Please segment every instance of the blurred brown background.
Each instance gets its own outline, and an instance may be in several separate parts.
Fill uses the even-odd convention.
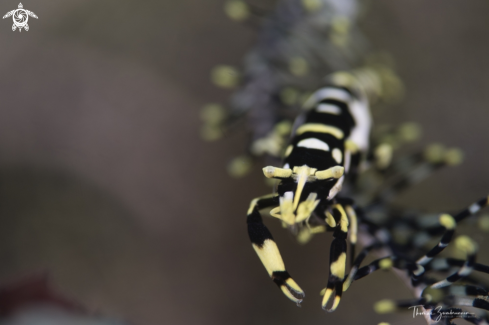
[[[329,236],[319,236],[303,248],[276,223],[269,222],[291,272],[308,295],[301,309],[289,302],[269,279],[250,246],[245,227],[245,212],[250,199],[267,192],[260,169],[242,180],[231,179],[225,172],[226,163],[245,148],[245,130],[213,144],[205,143],[199,139],[199,108],[209,101],[225,101],[230,93],[214,88],[209,81],[209,70],[219,63],[239,65],[244,53],[253,43],[255,31],[229,21],[222,12],[222,0],[143,1],[45,0],[23,2],[25,8],[40,16],[29,20],[30,32],[11,32],[12,19],[0,20],[0,281],[4,283],[35,271],[49,270],[54,286],[95,310],[139,324],[373,324],[386,319],[395,324],[423,324],[408,313],[395,316],[377,316],[372,310],[372,302],[385,298],[408,298],[410,294],[391,273],[380,273],[355,284],[346,294],[337,312],[325,315],[321,309],[319,292],[327,282]],[[383,122],[416,121],[424,127],[423,143],[435,141],[463,148],[467,159],[462,167],[444,170],[403,195],[406,204],[437,211],[461,208],[489,192],[488,148],[489,87],[489,3],[485,1],[427,0],[378,0],[371,3],[363,27],[376,46],[392,53],[407,90],[406,100],[383,117]],[[17,1],[1,1],[1,15],[17,7]]]

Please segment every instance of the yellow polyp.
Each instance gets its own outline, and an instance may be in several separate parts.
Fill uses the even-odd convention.
[[[421,133],[422,133],[420,125],[416,123],[412,122],[409,122],[402,124],[399,128],[397,132],[399,140],[403,142],[413,142],[417,140],[421,137]]]
[[[299,91],[291,87],[285,87],[280,93],[280,98],[283,103],[289,106],[291,106],[297,103],[300,95]]]
[[[325,293],[327,289],[328,288],[323,288],[320,292],[320,296],[323,296]]]
[[[338,16],[337,16],[332,19],[332,24],[331,26],[335,33],[343,34],[347,34],[349,31],[350,26],[350,22],[346,17]]]
[[[405,92],[405,88],[403,82],[399,77],[392,69],[383,67],[385,68],[380,69],[380,77],[382,85],[383,90],[382,95],[382,99],[384,102],[393,104],[400,101],[404,96]]]
[[[297,77],[301,77],[307,75],[309,71],[309,65],[305,59],[301,57],[296,57],[289,60],[289,70],[293,75]]]
[[[214,68],[211,72],[211,79],[215,85],[224,88],[233,88],[237,86],[240,78],[240,74],[237,69],[233,67],[225,65],[219,65]]]
[[[329,37],[331,41],[336,47],[341,48],[346,46],[348,39],[347,34],[342,34],[332,31],[331,32],[329,36]]]
[[[346,45],[348,39],[348,35],[350,27],[350,23],[348,19],[344,17],[338,16],[340,17],[334,17],[332,21],[330,33],[330,38],[333,44],[337,46],[338,47],[342,47]]]
[[[351,87],[356,83],[356,80],[354,76],[349,72],[343,71],[339,71],[331,75],[331,79],[332,83],[336,85],[350,88]]]
[[[445,297],[445,294],[443,290],[427,287],[423,292],[423,296],[428,302],[433,301],[439,301]]]
[[[249,8],[247,4],[243,1],[237,0],[230,0],[232,1],[227,1],[224,8],[225,12],[229,18],[236,21],[241,22],[249,18],[250,14]]]
[[[424,156],[427,161],[431,163],[439,163],[444,161],[445,157],[445,149],[443,145],[434,143],[430,145],[425,149]]]
[[[305,9],[309,12],[313,12],[318,10],[321,8],[322,4],[320,0],[302,0],[302,4]]]
[[[381,144],[375,148],[374,154],[376,167],[380,169],[384,169],[388,167],[390,164],[392,160],[393,154],[393,149],[391,145],[387,144]]]
[[[228,169],[228,173],[232,176],[237,178],[242,177],[247,174],[250,170],[252,165],[252,161],[250,157],[246,156],[239,156],[232,160],[227,169]]]
[[[224,120],[226,116],[226,112],[223,106],[219,104],[211,103],[209,103],[204,106],[201,110],[200,115],[201,119],[208,124],[213,125],[218,125]]]
[[[382,314],[391,313],[395,311],[397,307],[394,301],[387,299],[379,301],[378,302],[374,304],[374,311],[379,314]]]
[[[394,149],[398,148],[400,144],[395,136],[391,134],[388,134],[381,137],[380,142],[384,143],[389,145]]]
[[[266,136],[258,139],[253,142],[250,148],[250,150],[253,154],[257,156],[262,155],[267,153],[273,156],[277,156],[281,153],[283,145],[284,139],[273,131]]]
[[[213,141],[217,140],[222,137],[223,133],[221,129],[219,127],[208,125],[206,125],[201,128],[201,130],[200,134],[202,139],[206,141]]]
[[[478,228],[482,230],[482,231],[489,232],[489,214],[485,214],[481,216],[480,216],[478,220]]]
[[[382,322],[378,323],[378,325],[390,325],[390,323],[386,322]]]
[[[301,244],[305,244],[309,242],[312,238],[313,236],[309,229],[307,228],[302,228],[299,232],[296,238],[299,243]]]
[[[393,263],[391,259],[389,258],[385,258],[387,259],[382,259],[379,263],[379,267],[384,270],[389,269],[392,267]]]
[[[464,156],[463,151],[457,148],[452,148],[448,150],[447,150],[445,154],[445,162],[450,166],[454,166],[459,165],[463,162],[463,158]]]
[[[451,216],[447,214],[442,214],[439,218],[439,223],[447,229],[453,229],[456,227],[456,223],[455,219]]]
[[[455,240],[455,245],[457,249],[465,251],[468,254],[473,254],[476,252],[477,248],[477,244],[469,237],[465,235],[464,235],[457,237]]]
[[[274,132],[279,135],[282,136],[289,135],[291,131],[292,125],[290,121],[286,120],[285,120],[276,124],[274,128]]]

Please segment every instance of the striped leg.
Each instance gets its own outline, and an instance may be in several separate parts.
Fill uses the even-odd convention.
[[[359,269],[354,277],[353,280],[358,280],[374,272],[379,269],[390,269],[392,266],[399,267],[399,265],[395,264],[398,261],[392,257],[385,257],[376,260],[365,266]]]
[[[468,217],[476,213],[489,204],[489,197],[484,197],[471,205],[454,216],[453,218],[448,215],[444,215],[440,216],[440,222],[443,227],[437,227],[427,230],[425,234],[430,235],[440,233],[441,229],[445,228],[445,233],[442,239],[439,244],[435,247],[428,253],[417,261],[417,264],[424,265],[431,261],[431,259],[440,253],[450,242],[452,237],[455,230],[456,224]]]
[[[466,209],[462,211],[459,213],[454,217],[457,223],[470,216],[476,213],[480,210],[485,207],[489,204],[489,196],[481,199],[471,205]]]
[[[377,170],[382,171],[386,170],[391,164],[392,162],[393,151],[393,147],[389,144],[385,143],[382,143],[375,148],[373,153],[374,157],[374,164],[377,169]]]
[[[443,259],[438,259],[434,260],[431,264],[431,267],[435,270],[439,270],[445,268],[447,268],[453,266],[462,266],[466,262],[465,261],[457,259],[449,258],[441,258]],[[484,273],[489,274],[489,266],[483,264],[477,263],[475,263],[474,268],[474,270],[480,272]]]
[[[456,239],[455,243],[457,248],[464,250],[467,254],[467,259],[465,263],[461,269],[455,273],[443,280],[433,284],[430,288],[440,288],[451,285],[453,283],[469,275],[472,271],[474,267],[475,263],[477,248],[476,244],[467,236],[461,236]]]
[[[333,206],[333,214],[339,217],[339,222],[335,229],[333,236],[335,236],[331,244],[330,253],[330,272],[326,289],[322,302],[322,308],[329,312],[335,311],[340,302],[343,290],[343,281],[345,276],[347,247],[346,240],[348,232],[349,222],[345,211],[342,205],[337,204]],[[332,295],[335,291],[335,297],[331,308],[327,308],[327,305]]]
[[[417,247],[421,247],[428,240],[433,236],[442,234],[447,232],[445,225],[435,227],[414,227],[413,229],[417,230],[416,236],[412,238],[411,244]],[[459,223],[466,218],[476,213],[488,205],[489,201],[489,197],[484,197],[463,210],[454,216],[455,223]],[[424,265],[430,260],[438,254],[436,250],[427,254],[422,258],[418,260],[418,264]],[[449,243],[449,240],[444,242]]]
[[[453,285],[451,286],[442,288],[443,291],[446,291],[446,294],[460,296],[489,296],[489,292],[486,289],[479,286],[469,285]]]
[[[434,247],[426,254],[422,257],[416,261],[417,268],[411,272],[412,281],[412,285],[415,286],[418,284],[419,279],[425,272],[424,266],[432,260],[434,256],[435,256],[442,252],[449,244],[452,238],[455,231],[456,226],[456,222],[454,218],[448,214],[444,214],[439,217],[439,221],[441,225],[445,227],[445,232],[441,239],[439,243]]]
[[[481,298],[463,297],[456,297],[454,301],[454,305],[461,306],[465,306],[472,307],[480,309],[488,310],[489,312],[489,302],[485,299]]]
[[[352,264],[350,272],[346,280],[344,281],[343,286],[343,291],[346,291],[349,287],[355,278],[358,270],[359,269],[361,264],[365,258],[372,249],[380,248],[382,244],[378,243],[375,243],[377,244],[374,244],[364,248],[360,253]]]
[[[445,287],[441,289],[444,294],[445,299],[447,304],[451,306],[465,306],[472,307],[480,309],[489,310],[489,302],[486,298],[489,296],[489,292],[485,289],[481,287],[477,286],[469,285],[464,285],[460,286],[450,285],[452,286]]]
[[[287,297],[299,305],[302,301],[305,295],[302,290],[290,276],[286,270],[281,256],[277,246],[269,230],[263,223],[259,210],[265,208],[273,206],[278,204],[278,196],[272,196],[268,195],[260,198],[255,199],[251,202],[247,217],[248,233],[253,247],[263,264],[272,279]]]
[[[431,261],[426,267],[427,271],[431,270],[441,272],[445,272],[449,270],[454,267],[462,267],[466,264],[467,260],[462,260],[451,258],[436,258]],[[481,279],[473,277],[469,275],[465,277],[465,282],[471,283],[479,285],[482,284],[487,287],[489,287],[489,283],[486,281],[481,281]],[[489,266],[478,263],[473,264],[473,271],[489,274]],[[487,296],[489,294],[479,294],[483,296]],[[471,295],[473,294],[466,293],[466,295]],[[447,288],[451,288],[454,286],[450,286]]]

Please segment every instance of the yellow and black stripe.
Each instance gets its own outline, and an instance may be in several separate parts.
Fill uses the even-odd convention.
[[[278,285],[287,297],[299,305],[304,297],[304,293],[302,290],[290,276],[286,269],[278,248],[269,230],[263,223],[259,210],[277,204],[277,196],[266,196],[252,201],[247,215],[248,232],[252,245],[273,281]]]
[[[335,196],[340,190],[348,171],[357,167],[359,160],[351,157],[361,155],[365,145],[362,141],[355,143],[352,138],[355,133],[358,139],[359,129],[367,138],[370,123],[367,103],[356,92],[345,87],[331,86],[318,90],[305,104],[305,113],[297,119],[296,126],[293,131],[290,143],[285,152],[283,168],[269,166],[263,170],[266,177],[280,179],[276,195],[256,199],[252,201],[248,213],[248,232],[254,248],[270,276],[288,298],[297,303],[302,301],[304,293],[292,279],[286,270],[278,248],[271,234],[263,223],[259,210],[275,206],[271,211],[271,215],[280,219],[285,224],[293,228],[308,226],[311,217],[322,219],[325,228],[332,230],[334,239],[331,245],[330,256],[330,274],[322,305],[325,310],[332,311],[337,308],[341,298],[346,270],[347,244],[346,240],[349,232],[352,249],[351,260],[353,261],[358,224],[356,213],[351,205],[343,205],[336,201]],[[334,292],[334,299],[331,309],[326,307]]]

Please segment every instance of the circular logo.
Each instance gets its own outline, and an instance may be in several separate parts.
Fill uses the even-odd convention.
[[[25,9],[16,9],[13,15],[13,19],[16,26],[18,27],[22,27],[26,25],[28,20],[28,15]]]

